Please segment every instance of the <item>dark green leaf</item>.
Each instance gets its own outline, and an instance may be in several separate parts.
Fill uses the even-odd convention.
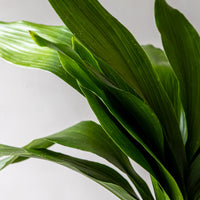
[[[200,40],[199,36],[197,32],[184,16],[178,10],[174,9],[167,4],[165,0],[156,0],[155,7],[155,14],[157,26],[161,34],[162,40],[166,53],[173,68],[180,82],[181,88],[183,105],[185,110],[188,126],[188,133],[189,131],[187,146],[187,154],[190,160],[191,160],[195,153],[200,147],[200,128],[199,124],[200,112],[200,72]]]
[[[82,88],[85,95],[91,107],[98,119],[104,129],[122,151],[128,156],[140,165],[145,169],[153,176],[162,183],[162,184],[166,191],[173,200],[183,200],[182,194],[181,193],[177,184],[173,178],[169,173],[162,165],[162,164],[158,162],[152,161],[151,156],[141,148],[142,147],[135,142],[135,141],[130,138],[130,136],[122,126],[116,120],[98,97],[88,90],[84,88]],[[159,179],[160,174],[162,174],[160,178]]]
[[[56,11],[63,21],[80,41],[93,53],[108,64],[139,94],[147,101],[158,117],[164,129],[165,136],[171,153],[170,157],[174,162],[168,162],[173,170],[173,175],[178,177],[182,183],[183,179],[183,174],[186,164],[186,159],[184,146],[175,111],[169,98],[163,87],[148,58],[143,50],[128,30],[123,26],[103,8],[97,0],[75,0],[49,0]]]
[[[185,145],[187,140],[188,135],[187,128],[187,123],[184,110],[182,104],[180,97],[180,87],[179,82],[165,54],[162,50],[151,45],[144,45],[143,48],[149,57],[162,83],[162,84],[170,99],[173,104],[177,117],[179,121],[179,125],[184,143]]]
[[[194,198],[195,194],[199,189],[200,191],[200,154],[199,154],[192,163],[188,171],[187,179],[186,183],[187,185],[189,197],[190,195],[193,199]]]
[[[82,82],[82,84],[94,91],[105,100],[106,95],[104,90],[110,88],[108,95],[109,93],[113,95],[111,91],[116,91],[117,89],[108,81],[99,74],[93,71],[91,73],[91,68],[87,66],[77,53],[75,52],[69,47],[47,41],[47,40],[42,38],[34,33],[32,33],[32,35],[37,44],[44,46],[47,46],[56,50],[58,50],[63,53],[59,53],[61,61],[66,70],[69,70],[72,75],[80,81]],[[164,176],[164,179],[158,180],[161,181],[163,185],[164,184],[167,189],[168,193],[174,198],[182,198],[182,196],[174,180],[171,176],[158,160],[156,159],[152,153],[151,152],[151,156],[153,156],[156,161],[154,160],[159,169],[157,170],[161,170],[163,174],[162,177]],[[79,67],[79,65],[84,66],[83,70]],[[115,96],[116,94],[120,94],[115,92]],[[105,83],[106,87],[102,85],[104,85]],[[83,71],[87,70],[87,72]],[[120,92],[124,93],[123,91]],[[100,78],[100,80],[97,79]]]
[[[82,48],[82,54],[80,54],[87,63],[85,64],[81,57],[70,49],[69,47],[64,46],[50,42],[34,33],[31,34],[34,40],[38,45],[43,46],[47,46],[54,49],[58,50],[64,54],[59,53],[62,65],[66,70],[68,72],[77,79],[79,80],[84,87],[88,88],[93,91],[99,96],[103,99],[104,103],[114,112],[118,119],[118,120],[123,121],[124,126],[130,130],[134,138],[143,144],[148,141],[150,148],[150,146],[156,149],[155,151],[162,155],[164,148],[164,142],[162,133],[162,129],[157,118],[148,106],[142,101],[130,93],[120,90],[116,88],[104,78],[101,74],[96,74],[99,72],[92,72],[94,74],[91,74],[91,71],[86,65],[92,65],[93,63],[97,63],[94,58],[92,58],[90,54],[86,59],[88,52]],[[76,46],[76,40],[73,41],[75,42],[74,46]],[[134,129],[130,126],[133,125]],[[99,68],[95,66],[94,68]],[[80,69],[79,64],[81,67]]]

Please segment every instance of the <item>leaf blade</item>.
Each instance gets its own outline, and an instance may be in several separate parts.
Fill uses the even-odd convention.
[[[0,22],[0,57],[6,60],[15,64],[33,68],[39,68],[43,70],[48,71],[56,75],[62,79],[78,91],[81,92],[77,85],[76,81],[68,74],[63,69],[59,61],[58,56],[56,51],[51,49],[46,48],[42,48],[36,45],[31,38],[29,34],[29,30],[36,31],[47,38],[52,41],[66,44],[71,45],[71,39],[73,35],[66,27],[62,26],[49,26],[23,21],[18,21],[16,22],[11,22],[7,23],[3,22]]]
[[[161,34],[163,45],[169,60],[180,82],[181,86],[181,92],[183,104],[186,114],[188,125],[188,130],[190,134],[188,135],[187,150],[187,154],[190,161],[200,146],[200,138],[199,117],[200,113],[196,111],[200,109],[200,78],[199,80],[200,72],[199,68],[200,62],[200,40],[199,36],[197,32],[185,17],[177,10],[171,7],[167,4],[165,0],[156,0],[155,5],[155,14],[157,26]]]
[[[145,99],[154,111],[160,120],[165,130],[164,133],[172,153],[173,161],[168,163],[177,163],[172,168],[176,170],[176,172],[172,172],[174,176],[179,176],[178,179],[183,179],[183,171],[185,170],[186,160],[185,151],[177,119],[171,102],[160,82],[160,81],[153,68],[148,58],[140,46],[130,32],[113,17],[95,0],[90,1],[88,0],[84,1],[78,0],[79,1],[67,0],[49,0],[49,1],[59,16],[81,42],[93,53],[107,63],[140,95]]]

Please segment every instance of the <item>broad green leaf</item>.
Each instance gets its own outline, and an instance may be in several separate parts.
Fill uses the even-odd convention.
[[[66,146],[94,153],[105,159],[117,167],[129,176],[132,181],[136,184],[136,187],[143,197],[147,197],[153,199],[150,191],[147,185],[139,175],[135,172],[130,163],[128,159],[113,142],[99,125],[91,121],[85,121],[73,126],[58,133],[48,136],[44,138],[37,139],[33,141],[29,144],[24,147],[26,149],[36,149],[47,148],[55,143]],[[20,157],[16,157],[15,162],[20,161]],[[27,159],[22,157],[21,157],[22,160]]]
[[[173,104],[177,117],[179,121],[179,125],[181,132],[184,144],[186,144],[188,134],[187,129],[187,123],[184,110],[182,104],[180,96],[180,86],[177,78],[165,54],[161,49],[157,48],[156,48],[152,45],[144,45],[143,48],[151,61],[161,81],[163,86],[165,89],[170,99]]]
[[[128,92],[116,89],[112,83],[110,83],[99,73],[92,72],[94,76],[98,76],[96,79],[90,76],[92,81],[102,90],[103,90],[109,103],[105,103],[110,110],[110,106],[107,104],[114,105],[114,112],[119,110],[119,113],[116,114],[119,115],[121,111],[127,114],[120,114],[123,115],[121,119],[122,121],[127,116],[131,120],[130,124],[135,126],[135,131],[139,132],[141,139],[143,136],[143,141],[150,141],[149,146],[154,146],[158,148],[157,150],[161,151],[161,156],[164,149],[164,141],[161,127],[158,120],[154,114],[145,103],[133,95]],[[73,41],[73,46],[79,46],[79,51],[77,52],[83,61],[87,64],[93,68],[94,58],[91,62],[90,56],[88,59],[86,55],[88,51],[82,46],[79,44],[75,38]],[[87,73],[91,73],[89,69],[83,66],[83,70]],[[105,102],[105,98],[101,94],[97,92],[97,93]],[[125,120],[125,127],[129,126],[128,120]],[[88,86],[85,85],[86,88],[93,89]],[[146,125],[146,131],[142,129]],[[98,82],[104,82],[104,86],[101,85],[103,84]],[[76,76],[79,72],[76,72],[74,75]],[[79,53],[82,48],[82,54]],[[83,57],[83,52],[86,52]],[[143,131],[148,133],[146,135]],[[139,121],[142,125],[138,124]],[[120,110],[117,108],[121,107]],[[80,82],[82,81],[78,79]],[[113,99],[117,99],[116,101]],[[78,69],[78,67],[75,68]],[[137,127],[138,125],[138,131]]]
[[[131,176],[130,178],[131,178],[133,174],[133,178],[135,179],[136,177],[136,182],[132,179],[137,188],[140,193],[141,189],[140,188],[143,187],[145,188],[145,191],[150,192],[147,189],[147,188],[144,182],[143,181],[143,185],[141,187],[139,183],[138,185],[138,181],[140,181],[140,183],[142,182],[140,177],[139,179],[139,176],[136,176],[138,175],[134,173],[136,172],[130,171],[127,173],[132,175]],[[71,70],[75,70],[75,72],[78,68],[78,65],[74,62],[73,61],[71,58],[65,56],[66,59],[64,60],[61,59],[61,61],[66,62],[67,66],[73,66],[75,67]],[[89,85],[93,87],[93,89],[94,87],[96,91],[103,91],[99,88],[92,82],[91,81],[89,77],[87,77],[87,76],[83,71],[81,72],[84,77],[83,83],[84,82],[86,81],[86,85],[87,84],[87,80],[89,81]],[[65,63],[63,63],[64,67],[66,67]],[[63,54],[61,55],[60,53],[60,59]],[[144,194],[146,194],[145,192]],[[139,190],[138,188],[139,187]]]
[[[35,33],[31,32],[32,37],[37,44],[41,46],[47,46],[54,49],[58,50],[64,54],[59,54],[62,64],[66,71],[76,78],[84,87],[88,88],[93,91],[102,98],[107,107],[113,111],[118,118],[124,124],[125,128],[129,127],[134,138],[139,141],[142,145],[146,142],[151,147],[162,156],[164,149],[164,141],[162,133],[162,129],[157,118],[148,106],[142,101],[132,94],[125,91],[119,90],[116,88],[107,80],[100,74],[95,74],[99,72],[92,72],[86,65],[92,65],[93,63],[97,63],[94,58],[89,57],[86,64],[84,62],[85,59],[88,59],[84,56],[89,52],[87,51],[79,55],[68,47],[53,43],[46,40],[42,38]],[[76,46],[76,40],[73,40],[73,46]],[[83,56],[83,60],[78,56]],[[96,66],[93,68],[97,68]],[[125,110],[122,112],[120,111]]]
[[[61,63],[62,63],[64,67],[68,66],[68,70],[69,68],[71,69],[70,72],[77,77],[79,81],[87,88],[91,89],[93,91],[97,92],[101,99],[102,98],[105,100],[103,95],[102,94],[103,90],[105,93],[105,87],[100,86],[102,85],[97,85],[100,87],[96,87],[94,83],[95,83],[94,79],[92,79],[94,82],[91,81],[89,76],[88,75],[90,71],[87,68],[87,73],[84,74],[84,72],[80,70],[78,66],[72,59],[67,56],[62,55],[64,54],[59,54],[61,59]],[[156,163],[159,167],[160,172],[161,170],[165,178],[165,182],[164,180],[163,183],[167,188],[171,196],[173,196],[173,198],[182,199],[182,196],[176,184],[173,179],[169,174],[157,160],[158,163]],[[118,96],[119,98],[118,100],[120,101],[119,99],[124,99],[122,95],[119,93],[114,93],[118,95],[114,96],[111,95],[113,95],[112,92],[117,90],[118,91],[116,88],[112,87],[111,86],[112,90],[109,90],[109,95],[112,100]],[[104,121],[106,119],[106,124],[107,122],[109,127],[111,123],[110,121],[108,124],[108,121],[109,120],[104,117]],[[84,93],[87,99],[88,99],[88,97],[84,90]],[[92,106],[95,104],[94,102],[89,105]],[[107,86],[109,89],[110,84],[109,82]],[[126,105],[128,103],[128,101],[124,104]],[[116,104],[117,105],[117,102],[115,102],[114,105]],[[101,110],[105,110],[105,108],[103,109],[99,109]],[[129,105],[129,110],[130,108],[130,103]],[[131,94],[127,95],[130,96],[131,96]],[[150,116],[153,118],[153,115]],[[132,96],[132,100],[134,99]],[[86,82],[89,81],[89,83]],[[116,106],[118,107],[120,107],[120,106]],[[100,121],[101,123],[103,122],[101,121]],[[69,67],[71,66],[72,68]],[[147,110],[149,109],[144,109]],[[97,117],[98,119],[98,114]],[[116,135],[116,130],[115,133]],[[66,61],[66,65],[65,63]],[[173,190],[172,188],[173,186]]]
[[[149,60],[145,53],[130,32],[113,17],[103,8],[97,0],[50,0],[49,1],[63,21],[72,32],[93,54],[101,59],[111,66],[137,93],[146,100],[158,117],[163,127],[167,143],[169,147],[171,155],[167,157],[173,160],[168,162],[171,166],[173,175],[180,179],[180,184],[183,180],[183,175],[186,165],[186,158],[184,146],[177,118],[172,104]]]
[[[130,136],[126,131],[112,115],[99,98],[96,96],[90,91],[88,89],[82,88],[83,91],[90,105],[90,106],[104,129],[122,151],[133,160],[143,167],[145,169],[161,183],[170,197],[175,200],[183,200],[183,198],[179,188],[177,184],[173,178],[169,173],[162,165],[161,163],[157,162],[153,159],[153,161],[151,157],[140,145],[130,138]]]
[[[97,76],[91,73],[89,67],[84,70],[81,69],[78,64],[77,64],[70,58],[62,54],[58,54],[60,55],[61,62],[64,68],[70,73],[77,78],[80,83],[85,87],[91,90],[97,94],[103,101],[112,113],[124,127],[126,129],[130,132],[134,139],[135,139],[147,149],[154,149],[157,154],[161,156],[163,152],[163,145],[162,130],[157,119],[151,110],[146,104],[136,97],[130,93],[120,90],[112,86],[107,80],[103,80],[103,77],[100,76],[100,74],[96,74]]]
[[[200,111],[200,70],[200,39],[198,33],[183,15],[183,14],[168,5],[165,0],[156,0],[155,5],[155,14],[157,26],[161,34],[163,45],[169,60],[179,80],[181,87],[183,105],[186,113],[187,122],[188,126],[188,133],[189,131],[187,146],[187,154],[190,161],[200,146],[200,128],[199,123]]]
[[[70,156],[44,149],[38,148],[40,149],[34,148],[35,149],[29,148],[20,148],[12,147],[4,145],[0,145],[0,147],[3,153],[0,155],[6,154],[4,155],[20,156],[18,155],[24,156],[43,159],[48,160],[67,167],[85,175],[103,186],[112,192],[121,199],[124,200],[138,200],[138,197],[137,197],[129,184],[121,175],[111,168],[99,163],[97,163],[72,157]]]
[[[96,154],[105,159],[113,164],[128,175],[135,185],[142,197],[145,198],[153,199],[150,191],[147,185],[143,179],[134,171],[128,159],[117,146],[113,142],[99,125],[95,123],[90,121],[85,121],[87,122],[82,122],[78,124],[59,133],[49,136],[43,139],[45,140],[66,146],[74,148],[91,152]]]
[[[36,45],[30,36],[29,30],[36,31],[43,36],[47,38],[51,41],[62,43],[66,44],[71,45],[72,34],[66,27],[62,26],[49,26],[37,24],[32,23],[24,21],[19,21],[17,22],[9,22],[11,23],[0,22],[0,57],[12,63],[28,67],[35,68],[39,68],[53,73],[65,81],[70,85],[80,92],[76,82],[68,73],[64,71],[59,61],[58,57],[57,52],[51,49],[46,48],[42,48]]]

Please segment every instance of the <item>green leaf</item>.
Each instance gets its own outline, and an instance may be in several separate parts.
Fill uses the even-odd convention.
[[[161,156],[164,149],[164,141],[162,132],[162,128],[157,118],[149,107],[142,101],[135,96],[128,92],[121,90],[116,89],[112,83],[106,79],[99,73],[91,70],[86,67],[82,66],[83,70],[87,73],[92,73],[92,76],[90,75],[91,80],[104,92],[103,97],[97,90],[97,95],[102,98],[105,103],[109,109],[114,106],[113,113],[117,113],[114,111],[120,111],[114,116],[119,115],[123,115],[120,113],[126,112],[121,118],[122,122],[127,116],[131,120],[130,124],[136,128],[133,132],[137,131],[142,138],[143,136],[143,141],[150,141],[149,146],[154,146],[158,148],[154,151],[161,151]],[[73,39],[73,46],[76,47],[78,46],[79,51],[77,52],[83,61],[87,64],[93,68],[93,64],[95,60],[94,57],[91,63],[91,57],[87,58],[86,54],[88,51],[79,43],[78,43],[76,39]],[[77,70],[74,76],[78,76],[77,78],[81,83],[82,79],[79,79],[79,71],[77,66],[76,68]],[[129,126],[127,122],[129,121],[125,120],[125,127]],[[90,84],[84,86],[90,89],[91,82]],[[70,68],[65,65],[65,68],[68,70]],[[137,125],[139,126],[139,132],[136,127]],[[82,55],[79,53],[81,48]],[[142,126],[138,123],[139,121],[142,125]],[[122,107],[119,109],[117,108]]]
[[[151,147],[157,150],[156,153],[159,150],[160,155],[162,155],[163,149],[163,145],[162,130],[156,117],[149,107],[143,102],[139,99],[130,93],[120,90],[112,86],[107,80],[103,80],[99,73],[96,77],[91,73],[89,68],[86,68],[84,72],[72,59],[70,62],[70,58],[62,54],[60,54],[61,63],[66,70],[78,79],[79,82],[85,87],[93,91],[100,97],[111,112],[120,122],[131,134],[134,138],[148,149],[150,148]],[[145,142],[148,143],[145,146]],[[149,143],[149,148],[147,146]]]
[[[180,96],[180,87],[179,82],[165,54],[161,49],[157,48],[156,48],[152,45],[144,45],[143,48],[151,61],[162,83],[162,84],[170,99],[173,104],[179,124],[184,144],[186,144],[187,139],[188,135],[187,127],[187,123],[184,110],[182,104]]]
[[[26,152],[26,151],[20,148],[13,147],[6,145],[0,144],[0,157],[5,156],[11,156],[25,154]],[[14,155],[11,154],[15,153],[14,154]]]
[[[161,34],[162,40],[166,53],[171,64],[179,80],[181,87],[183,105],[185,110],[188,126],[188,133],[189,131],[187,146],[187,154],[190,161],[200,146],[200,128],[199,123],[200,111],[200,70],[200,40],[199,36],[197,32],[184,16],[178,10],[174,9],[167,4],[164,0],[156,0],[155,5],[155,14],[157,26]]]
[[[121,175],[111,168],[105,165],[89,161],[76,158],[66,155],[48,150],[42,149],[41,150],[29,149],[29,153],[30,152],[39,158],[51,161],[69,168],[74,170],[88,177],[103,186],[109,190],[121,199],[124,200],[138,200],[138,197],[136,196],[128,182],[124,179]]]
[[[70,85],[80,92],[80,90],[77,85],[76,81],[66,72],[63,69],[58,58],[57,52],[51,49],[47,48],[42,48],[36,45],[31,38],[29,34],[29,30],[36,31],[43,36],[47,38],[51,41],[62,43],[66,44],[71,45],[71,39],[73,35],[66,27],[62,26],[49,26],[37,24],[32,23],[24,21],[20,21],[16,22],[7,23],[3,22],[0,22],[0,57],[12,63],[28,67],[35,68],[39,68],[53,73],[62,79]]]
[[[91,121],[85,121],[73,126],[58,133],[48,136],[44,138],[37,139],[33,141],[29,144],[24,147],[26,149],[36,149],[47,148],[55,143],[69,147],[78,149],[94,153],[105,159],[117,167],[122,171],[127,174],[130,179],[136,184],[136,187],[143,197],[147,197],[153,199],[150,191],[147,185],[139,175],[135,172],[130,163],[127,157],[122,152],[113,142],[107,135],[99,125]],[[16,162],[21,157],[16,157],[15,162]],[[23,156],[21,158],[23,161]]]
[[[97,0],[50,0],[49,1],[63,21],[80,41],[95,55],[107,63],[142,97],[147,101],[158,117],[163,127],[167,143],[169,147],[170,156],[166,156],[172,160],[167,161],[171,166],[173,175],[180,179],[180,184],[183,180],[183,175],[186,164],[186,158],[184,146],[177,118],[172,104],[148,58],[143,50],[129,31],[122,25],[103,8]]]
[[[70,156],[44,149],[38,148],[40,149],[34,148],[35,149],[29,148],[18,148],[4,145],[0,145],[1,150],[3,155],[20,156],[18,155],[24,156],[43,159],[48,160],[67,167],[85,175],[103,186],[112,192],[121,199],[124,200],[138,200],[138,197],[137,197],[129,184],[121,175],[111,168],[101,164],[89,161],[76,158]]]
[[[63,53],[59,53],[61,61],[64,67],[68,70],[70,69],[70,72],[76,79],[78,74],[78,78],[79,82],[81,80],[82,84],[89,88],[93,91],[97,92],[101,97],[101,98],[106,97],[104,93],[106,88],[99,84],[98,78],[104,78],[99,74],[95,74],[98,76],[92,76],[91,78],[91,68],[87,68],[84,64],[84,62],[77,53],[73,52],[73,50],[66,46],[61,45],[50,42],[42,38],[34,33],[32,33],[32,35],[37,44],[44,46],[47,46],[54,49],[58,50]],[[182,196],[174,180],[164,167],[159,162],[158,160],[154,160],[154,164],[158,165],[159,170],[161,170],[165,179],[161,178],[163,180],[158,180],[161,181],[163,185],[164,184],[167,189],[167,190],[173,198],[182,198]],[[116,91],[116,88],[111,85],[107,80],[103,79],[104,84],[106,84],[108,88],[110,87],[113,89],[110,91]],[[86,73],[80,68],[78,64],[83,65],[86,67],[85,70],[87,69]],[[152,156],[153,155],[154,159],[156,159],[153,154],[150,155]],[[114,94],[117,96],[119,95]],[[68,56],[65,55],[70,55]]]
[[[74,37],[72,39],[73,48],[79,55],[84,62],[89,63],[93,67],[103,74],[104,74],[105,77],[109,79],[110,82],[118,88],[123,90],[128,91],[140,98],[137,94],[114,70],[104,61],[97,57],[95,59],[94,57],[89,50],[85,47]]]
[[[162,188],[156,179],[152,176],[151,175],[151,179],[155,194],[156,198],[156,200],[170,200],[168,196]]]
[[[89,53],[82,48],[82,54],[78,55],[73,50],[68,47],[53,43],[46,40],[42,38],[36,34],[32,32],[32,37],[37,44],[41,46],[47,46],[54,49],[58,50],[64,54],[59,53],[60,59],[63,66],[67,71],[69,73],[77,79],[85,87],[90,89],[103,99],[104,103],[113,111],[120,121],[124,121],[123,123],[126,129],[128,126],[134,138],[143,144],[145,141],[149,143],[149,146],[155,148],[155,152],[162,154],[163,152],[164,142],[162,133],[162,129],[157,118],[148,106],[142,101],[130,93],[120,90],[116,89],[109,81],[104,79],[104,77],[99,74],[95,74],[98,72],[93,72],[86,66],[89,65],[95,64],[97,63],[94,58],[89,55],[88,60],[86,55]],[[121,112],[119,112],[123,110],[128,114],[122,116]],[[73,40],[73,46],[77,46],[76,40]],[[84,61],[86,58],[87,62],[86,65],[80,56],[83,56]],[[134,129],[130,126],[133,125]],[[95,66],[94,68],[99,68]],[[79,64],[81,67],[80,69]]]
[[[96,96],[90,91],[88,89],[82,88],[83,91],[90,105],[90,106],[104,129],[122,151],[133,160],[140,165],[145,169],[160,182],[165,189],[166,191],[172,199],[177,200],[183,200],[183,198],[179,188],[177,184],[173,178],[165,168],[158,161],[152,160],[151,156],[139,145],[134,141],[126,131],[112,115],[99,98]]]
[[[94,153],[110,162],[121,170],[125,172],[128,170],[131,170],[131,165],[128,159],[127,158],[119,149],[107,135],[101,127],[101,126],[91,121],[84,121],[86,122],[81,122],[73,126],[55,134],[48,136],[44,138],[38,139],[26,146],[26,148],[36,148],[36,143],[44,144],[48,142],[51,143],[56,143],[65,146],[77,149]]]
[[[194,198],[196,192],[200,191],[200,172],[199,168],[200,164],[200,154],[197,155],[195,159],[191,164],[188,171],[186,182],[188,191],[188,195],[192,198]]]

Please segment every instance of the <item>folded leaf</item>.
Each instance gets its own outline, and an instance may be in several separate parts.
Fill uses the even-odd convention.
[[[188,125],[188,133],[189,131],[187,146],[187,154],[190,161],[200,146],[200,128],[199,124],[200,112],[200,72],[200,40],[199,36],[197,32],[184,16],[178,10],[174,9],[167,4],[165,0],[156,0],[155,5],[155,14],[157,26],[161,34],[163,45],[169,60],[179,80],[181,86],[182,98],[183,103],[186,114],[187,121]]]
[[[12,63],[28,67],[35,68],[39,68],[53,73],[65,81],[70,85],[80,92],[80,90],[77,85],[76,81],[66,72],[63,69],[58,58],[57,52],[51,49],[46,48],[42,48],[36,45],[29,35],[29,30],[36,31],[43,36],[47,38],[51,41],[62,43],[66,44],[71,45],[72,34],[66,27],[62,26],[49,26],[37,24],[32,23],[24,21],[20,21],[16,22],[7,23],[3,22],[0,22],[0,57]]]
[[[55,152],[46,149],[28,148],[24,148],[26,149],[20,148],[12,147],[4,145],[0,145],[0,147],[3,153],[1,155],[5,154],[6,155],[19,156],[19,154],[22,156],[32,157],[34,158],[38,158],[51,161],[61,165],[63,165],[76,171],[85,175],[96,182],[100,184],[112,192],[121,199],[124,200],[138,200],[138,197],[137,197],[129,184],[121,175],[111,168],[101,164],[89,161],[76,158],[70,156]]]

